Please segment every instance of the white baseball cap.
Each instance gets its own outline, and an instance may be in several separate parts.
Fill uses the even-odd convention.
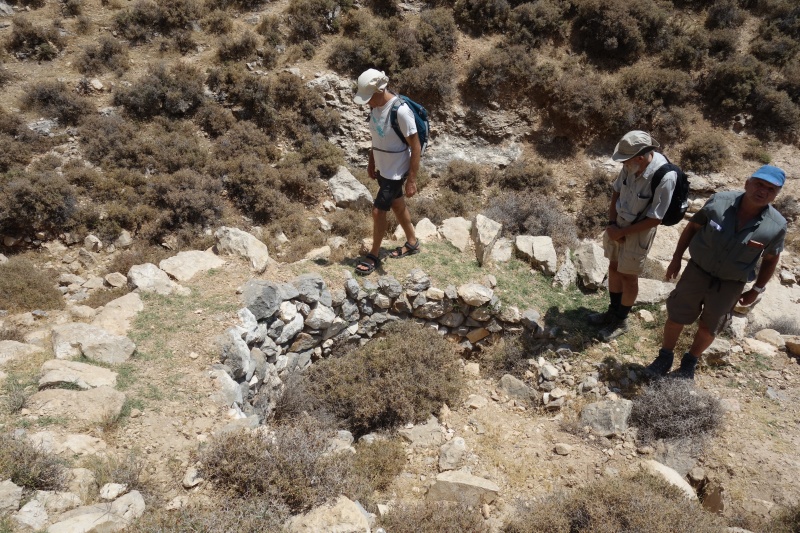
[[[384,72],[373,69],[368,69],[359,76],[358,81],[358,89],[353,101],[360,105],[364,105],[368,102],[375,92],[386,89],[389,79]]]

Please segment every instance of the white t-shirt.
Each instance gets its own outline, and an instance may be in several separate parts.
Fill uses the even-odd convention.
[[[391,109],[398,97],[395,96],[383,106],[372,109],[370,115],[370,131],[372,139],[373,155],[376,169],[384,179],[399,180],[407,173],[410,167],[411,155],[411,149],[398,136],[391,125],[390,118]],[[397,116],[399,128],[407,137],[417,133],[416,125],[413,113],[408,105],[401,105],[397,111]]]

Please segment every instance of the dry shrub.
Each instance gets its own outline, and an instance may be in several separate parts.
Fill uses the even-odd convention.
[[[313,418],[304,417],[291,424],[281,425],[275,428],[273,435],[268,436],[260,431],[247,432],[243,431],[225,433],[214,438],[206,449],[201,451],[202,474],[207,479],[213,480],[216,486],[245,499],[266,497],[271,502],[288,507],[293,513],[300,512],[335,498],[342,492],[351,461],[351,456],[327,454],[330,439],[335,435],[331,430],[323,430]]]
[[[773,205],[787,220],[794,221],[800,218],[800,201],[797,197],[787,193],[784,193],[779,195],[773,203]]]
[[[508,23],[512,8],[507,0],[456,0],[453,4],[453,12],[456,20],[462,28],[476,36],[505,29]]]
[[[570,216],[563,211],[560,202],[552,198],[544,197],[537,193],[531,192],[510,192],[502,192],[488,200],[487,206],[483,213],[487,217],[503,224],[503,234],[510,237],[523,234],[536,236],[543,235],[551,237],[556,248],[560,250],[574,247],[577,243],[577,233],[575,224]]]
[[[363,486],[359,499],[363,501],[372,497],[371,492],[387,490],[394,478],[402,472],[406,463],[406,455],[404,445],[398,439],[376,438],[372,443],[361,441],[357,444],[353,467],[354,479],[350,482],[356,487]]]
[[[271,221],[267,227],[268,235],[276,235],[282,232],[290,241],[284,244],[274,243],[267,243],[280,250],[277,255],[285,262],[294,262],[303,259],[310,250],[324,246],[328,235],[321,230],[319,222],[314,217],[309,218],[305,211],[294,208],[290,205],[291,212],[287,213],[280,218]]]
[[[451,11],[443,8],[421,11],[419,22],[416,29],[416,40],[428,56],[443,57],[448,57],[455,51],[457,43],[457,28]]]
[[[65,179],[54,172],[10,172],[0,176],[0,232],[15,234],[31,235],[37,231],[58,232],[69,226],[77,210],[76,190]]]
[[[713,3],[709,9],[706,17],[705,26],[710,29],[721,28],[738,28],[743,24],[746,18],[746,14],[737,4],[734,0],[724,0],[722,1]]]
[[[131,533],[234,533],[288,533],[285,524],[290,515],[287,510],[274,502],[259,498],[245,500],[226,498],[219,502],[215,502],[213,507],[197,507],[189,506],[176,510],[168,510],[150,505],[142,516],[125,529]]]
[[[549,39],[564,39],[568,30],[568,20],[565,14],[570,7],[569,2],[562,0],[541,0],[534,2],[526,2],[516,6],[512,11],[506,37],[510,43],[531,46],[537,46]]]
[[[25,332],[21,329],[17,327],[7,326],[3,326],[0,330],[0,341],[5,340],[10,340],[25,343]]]
[[[218,57],[222,62],[231,61],[244,60],[250,58],[255,54],[259,44],[259,40],[257,35],[250,31],[247,31],[237,37],[232,37],[224,36],[220,41],[218,51]]]
[[[757,140],[751,140],[742,151],[742,157],[749,160],[759,162],[763,164],[769,164],[772,160],[771,156],[766,146]]]
[[[56,276],[54,272],[41,270],[25,259],[13,257],[8,261],[0,265],[0,300],[4,309],[13,312],[26,312],[39,309],[43,310],[60,309],[64,308],[64,301],[61,294],[56,287]]]
[[[4,63],[0,62],[0,88],[8,84],[16,78],[10,71],[6,68]]]
[[[23,106],[28,109],[35,109],[48,116],[56,118],[61,124],[74,125],[78,123],[87,116],[95,113],[95,108],[91,101],[80,96],[68,88],[64,82],[58,81],[39,81],[28,87],[23,99]]]
[[[233,30],[233,21],[230,14],[223,10],[215,9],[206,15],[202,22],[203,28],[209,33],[219,35],[225,35],[229,33]]]
[[[17,485],[32,491],[39,490],[66,490],[67,472],[65,461],[29,441],[26,437],[16,438],[6,433],[0,433],[0,476],[5,480],[9,479]]]
[[[752,97],[753,125],[758,135],[763,138],[771,139],[776,137],[790,142],[798,137],[800,133],[800,106],[794,102],[786,92],[765,87],[760,87],[753,92]]]
[[[37,134],[27,127],[19,115],[9,113],[0,106],[0,172],[6,172],[12,169],[27,165],[35,152],[47,150],[52,141]]]
[[[250,121],[240,121],[227,128],[227,132],[216,141],[214,149],[214,157],[220,160],[229,160],[246,155],[250,155],[266,161],[275,161],[280,155],[279,150],[265,133]]]
[[[53,25],[48,27],[34,26],[27,18],[17,16],[12,19],[12,34],[5,44],[5,49],[21,58],[29,57],[38,60],[53,60],[66,44],[57,27]]]
[[[372,225],[371,218],[366,210],[362,213],[347,209],[340,209],[326,216],[326,219],[331,223],[332,229],[331,233],[335,235],[345,237],[349,241],[360,245],[361,239],[371,235]]]
[[[740,55],[712,66],[703,83],[703,93],[710,105],[725,111],[741,111],[750,100],[751,96],[758,86],[762,85],[765,72],[765,67],[751,55]]]
[[[631,424],[638,428],[638,438],[643,442],[649,442],[659,439],[674,439],[687,437],[697,439],[711,435],[722,423],[723,413],[719,400],[706,391],[696,389],[690,380],[669,378],[660,380],[644,388],[634,400],[631,416]]]
[[[230,110],[210,101],[206,101],[198,107],[197,111],[194,118],[200,127],[210,136],[214,138],[224,134],[237,123],[236,119]]]
[[[82,301],[81,304],[89,307],[96,308],[104,306],[108,303],[129,293],[130,289],[126,286],[108,289],[102,289],[92,292],[87,299]]]
[[[5,379],[3,386],[3,401],[2,403],[5,407],[7,412],[13,415],[19,412],[25,405],[29,396],[31,395],[35,384],[21,381],[18,376],[14,374],[10,374]],[[19,331],[15,331],[22,339],[6,339],[9,340],[17,340],[17,342],[24,342],[24,337]],[[4,333],[9,330],[3,330]]]
[[[120,272],[126,276],[132,266],[148,263],[158,265],[160,261],[174,255],[170,251],[160,246],[156,246],[143,243],[135,248],[118,252],[113,258],[106,268],[106,273]]]
[[[158,213],[158,217],[149,223],[144,231],[147,237],[160,239],[170,232],[183,229],[190,229],[198,232],[219,220],[223,209],[221,198],[222,185],[220,180],[185,168],[172,174],[158,175],[150,179],[148,204],[154,207]]]
[[[66,15],[70,17],[77,17],[83,13],[83,0],[66,0],[63,4],[63,10]]]
[[[344,165],[344,152],[338,147],[320,135],[316,134],[311,136],[302,138],[298,151],[287,153],[277,166],[279,169],[298,170],[302,169],[306,176],[303,181],[319,179],[329,179],[336,173],[339,167]],[[319,194],[315,187],[314,198]],[[286,177],[292,176],[291,171]],[[307,195],[310,200],[311,195]]]
[[[193,23],[201,19],[204,13],[203,6],[195,0],[160,0],[156,2],[152,0],[137,0],[131,8],[119,12],[115,18],[115,28],[124,38],[135,43],[143,42],[150,39],[157,33],[164,35],[170,35],[179,30],[190,30]]]
[[[410,96],[427,107],[438,105],[440,106],[451,100],[456,95],[455,72],[451,62],[445,59],[435,59],[424,63],[417,67],[406,69],[395,78],[396,86],[399,92]]]
[[[127,453],[89,456],[83,466],[94,473],[97,487],[101,487],[108,483],[117,483],[126,485],[129,492],[135,490],[147,495],[152,491],[153,487],[147,479],[146,469],[147,463],[140,450],[129,450]]]
[[[570,493],[557,493],[540,502],[533,502],[519,508],[519,513],[501,528],[504,533],[567,533],[596,532],[609,533],[623,531],[645,531],[653,533],[722,533],[726,527],[721,518],[707,512],[695,502],[687,499],[682,491],[662,480],[644,473],[638,473],[631,477],[605,479],[583,486]]]
[[[419,503],[400,503],[391,506],[390,512],[380,519],[381,526],[392,533],[460,533],[464,532],[477,533],[488,533],[490,529],[477,508],[462,503],[444,502],[426,500]]]
[[[800,22],[799,11],[796,5],[792,6],[788,3],[782,3],[773,12],[763,18],[761,25],[751,45],[752,53],[761,60],[774,65],[782,65],[796,58],[800,52]]]
[[[482,369],[491,375],[499,378],[506,374],[511,374],[523,380],[525,372],[530,366],[527,361],[533,356],[535,347],[531,345],[532,338],[530,336],[514,335],[504,337],[501,342],[495,343],[479,353],[479,361]]]
[[[494,172],[491,178],[491,184],[499,186],[502,190],[529,191],[535,191],[540,194],[549,195],[555,192],[555,184],[552,167],[540,161],[534,160],[522,160],[513,163],[501,171]]]
[[[273,47],[284,44],[285,40],[284,36],[280,28],[281,20],[278,16],[272,15],[264,16],[256,29],[256,32],[263,37],[265,43]]]
[[[800,504],[796,504],[786,509],[770,522],[769,527],[770,530],[775,533],[797,533],[800,529]]]
[[[584,201],[579,211],[580,215],[576,219],[578,237],[582,239],[597,237],[599,231],[606,227],[609,216],[609,209],[612,189],[611,184],[614,178],[611,174],[600,168],[594,168],[590,177],[584,185]]]
[[[465,95],[485,104],[488,101],[502,99],[513,99],[525,94],[531,86],[534,79],[538,79],[540,83],[546,83],[549,77],[547,73],[537,66],[534,54],[530,54],[524,46],[515,45],[511,46],[498,46],[491,49],[472,61],[468,68],[466,81],[463,87]]]
[[[661,53],[660,56],[665,65],[676,68],[687,69],[695,69],[701,67],[706,59],[710,45],[709,36],[710,32],[702,30],[696,30],[686,31],[676,28],[675,33],[668,45]]]
[[[133,142],[136,138],[139,130],[134,124],[119,116],[114,115],[110,116],[93,116],[84,121],[79,129],[80,141],[87,158],[93,163],[109,168],[137,168],[139,159],[139,154]]]
[[[463,385],[463,378],[453,346],[436,332],[410,321],[400,321],[385,328],[385,336],[373,339],[362,347],[345,355],[322,360],[311,367],[309,376],[312,394],[327,410],[343,420],[354,434],[361,435],[377,429],[394,427],[409,422],[421,422],[440,409],[443,403],[453,405],[458,401]]]
[[[427,197],[417,196],[407,200],[410,211],[415,219],[429,218],[436,225],[441,224],[445,219],[453,217],[462,217],[470,219],[480,207],[480,197],[473,195],[463,195],[443,187],[436,197]]]
[[[102,35],[96,44],[92,43],[85,47],[83,52],[76,61],[76,67],[79,72],[85,75],[97,75],[109,69],[119,75],[129,68],[128,46],[110,36]]]
[[[796,103],[800,104],[800,59],[796,59],[785,66],[782,70],[783,80],[779,82],[778,88],[786,92],[792,99]]]
[[[450,190],[461,195],[478,195],[482,192],[485,179],[486,170],[482,165],[461,160],[454,160],[449,163],[445,172],[440,181],[440,186]]]
[[[289,4],[285,11],[287,24],[290,32],[290,39],[294,42],[299,43],[305,41],[313,43],[319,43],[325,34],[338,32],[340,19],[340,11],[350,3],[344,0],[290,0]]]
[[[730,154],[725,138],[721,134],[715,133],[707,133],[709,134],[696,135],[689,138],[681,154],[681,163],[682,167],[695,172],[705,173],[719,171],[729,158]]]
[[[410,66],[401,64],[400,49],[396,36],[400,23],[396,20],[389,21],[381,20],[376,20],[364,11],[359,10],[350,15],[346,21],[347,35],[352,35],[352,38],[343,38],[334,43],[327,62],[335,70],[356,76],[368,68],[380,65],[380,69],[390,73],[399,72],[404,68]],[[416,41],[412,40],[409,44],[409,49],[418,49]],[[406,50],[404,55],[409,56],[409,50]]]
[[[194,111],[204,99],[204,76],[197,68],[182,62],[177,62],[169,67],[162,62],[150,67],[147,73],[141,77],[129,87],[120,86],[114,93],[114,103],[125,107],[128,112],[139,118],[147,118],[158,115],[177,116],[185,116]]]
[[[800,335],[800,320],[792,316],[785,316],[771,320],[768,327],[777,331],[783,335]]]
[[[637,108],[670,107],[683,104],[695,96],[693,89],[693,83],[690,75],[678,70],[649,67],[637,65],[620,71],[622,90]]]

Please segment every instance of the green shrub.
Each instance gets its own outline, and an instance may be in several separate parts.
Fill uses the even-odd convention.
[[[76,191],[65,179],[55,173],[29,172],[11,172],[0,176],[0,232],[15,234],[31,235],[38,231],[54,232],[58,233],[70,224],[77,209]]]
[[[215,9],[207,14],[205,18],[202,21],[202,27],[209,33],[219,35],[225,35],[230,33],[233,29],[233,21],[230,15],[226,11],[219,9]]]
[[[720,170],[730,157],[730,153],[725,140],[723,136],[717,133],[707,133],[709,134],[696,135],[689,138],[681,154],[681,164],[683,168],[696,172],[704,173],[715,172]]]
[[[35,445],[25,436],[17,438],[7,433],[0,433],[0,477],[11,481],[29,491],[42,490],[66,490],[68,472],[65,462],[52,453],[46,451],[40,446]]]
[[[340,148],[318,134],[304,139],[299,149],[295,152],[288,153],[278,164],[278,169],[297,167],[299,163],[303,166],[309,179],[329,179],[337,172],[339,167],[344,165],[344,153]]]
[[[12,19],[12,30],[10,38],[5,43],[6,50],[14,53],[19,57],[30,57],[37,60],[51,60],[55,58],[60,50],[64,49],[66,42],[55,25],[48,27],[34,26],[27,18],[17,16]]]
[[[800,133],[800,106],[792,101],[786,92],[769,88],[760,87],[752,94],[753,125],[759,136],[769,138],[778,137],[791,142],[792,140],[797,138]]]
[[[576,222],[578,237],[582,239],[589,238],[596,238],[599,232],[606,227],[608,221],[612,187],[610,187],[615,177],[600,168],[594,168],[591,175],[584,185],[584,201],[579,211],[580,215],[576,217]]]
[[[232,202],[257,223],[264,223],[285,218],[297,209],[297,205],[293,202],[289,195],[298,191],[284,191],[281,172],[273,168],[266,162],[249,155],[244,155],[223,163],[213,165],[212,172],[223,179],[223,184]]]
[[[212,138],[216,138],[224,134],[237,123],[236,119],[231,111],[213,102],[207,101],[198,107],[197,111],[194,118],[200,127]]]
[[[395,80],[395,85],[399,93],[407,95],[426,106],[442,106],[453,99],[456,95],[455,77],[456,73],[452,67],[452,61],[445,59],[435,59],[424,63],[417,67],[408,68],[400,73]]]
[[[456,0],[453,4],[453,12],[456,20],[463,29],[477,36],[487,33],[504,30],[507,25],[511,12],[511,7],[507,0]]]
[[[703,83],[703,93],[710,105],[726,111],[739,111],[745,107],[757,87],[762,84],[765,73],[763,65],[751,55],[740,55],[712,66]]]
[[[119,12],[115,19],[115,28],[123,37],[135,43],[149,40],[157,33],[168,35],[180,30],[190,30],[193,23],[201,19],[204,13],[203,7],[195,0],[160,0],[156,3],[152,0],[137,0],[131,8]]]
[[[385,336],[373,339],[362,347],[346,355],[321,360],[310,368],[309,378],[313,395],[333,414],[345,421],[353,433],[359,435],[381,428],[391,428],[409,422],[421,422],[440,409],[442,404],[454,405],[458,400],[463,384],[463,378],[453,346],[436,332],[410,321],[401,321],[385,328]]]
[[[379,65],[381,69],[389,73],[398,72],[413,65],[402,64],[400,54],[400,48],[397,38],[397,29],[399,25],[396,20],[388,21],[380,20],[376,21],[366,13],[358,11],[348,17],[346,24],[353,29],[347,34],[352,34],[352,38],[345,37],[335,42],[327,61],[330,66],[337,71],[347,73],[355,77],[365,70]],[[403,52],[406,59],[414,51],[421,51],[415,39],[404,44],[408,48]]]
[[[575,224],[570,216],[563,212],[560,202],[552,198],[542,196],[537,192],[514,192],[510,191],[500,193],[490,198],[484,211],[485,216],[503,224],[503,234],[510,237],[522,234],[537,236],[542,235],[551,237],[557,249],[572,248],[577,244],[577,233]]]
[[[488,533],[491,529],[476,508],[463,503],[443,502],[427,500],[419,503],[399,503],[391,507],[391,511],[381,518],[380,523],[386,530],[395,533],[459,533],[468,531],[472,533]]]
[[[269,16],[264,16],[255,31],[264,38],[265,43],[273,47],[284,44],[285,40],[280,28],[281,21],[279,17],[273,15]]]
[[[800,104],[800,59],[791,62],[782,69],[783,78],[778,85],[778,89],[785,91],[795,103]]]
[[[128,47],[119,41],[109,36],[104,35],[99,38],[97,43],[89,44],[75,62],[78,71],[85,75],[95,75],[110,70],[120,75],[129,68]]]
[[[250,155],[266,161],[274,161],[279,157],[280,153],[266,134],[251,122],[247,121],[238,121],[231,127],[216,141],[214,149],[214,157],[220,160],[228,160],[245,155]]]
[[[491,178],[491,183],[498,186],[503,190],[511,190],[529,192],[537,192],[538,194],[549,195],[555,192],[555,182],[553,178],[553,168],[543,162],[535,160],[521,160],[511,164],[501,171],[494,172]]]
[[[535,47],[552,38],[559,39],[565,38],[568,28],[568,21],[566,15],[567,10],[570,6],[568,2],[563,0],[539,0],[535,2],[526,2],[515,7],[512,12],[506,37],[510,43]]]
[[[691,438],[698,439],[711,434],[720,426],[723,418],[722,408],[719,401],[709,393],[695,388],[693,383],[687,380],[675,379],[666,379],[654,383],[643,389],[634,400],[631,415],[631,424],[638,428],[637,438],[644,442],[650,442],[657,439]]]
[[[35,109],[48,116],[56,118],[61,124],[74,125],[89,115],[96,113],[95,108],[91,101],[78,95],[67,88],[66,84],[60,81],[46,81],[35,82],[28,88],[23,99],[23,107],[30,109]]]
[[[708,33],[708,51],[709,55],[719,60],[723,60],[734,55],[736,51],[739,39],[738,31],[733,29],[717,29]]]
[[[532,533],[544,531],[551,533],[587,533],[593,531],[646,531],[654,533],[722,533],[725,529],[725,524],[721,519],[685,497],[682,491],[662,480],[644,473],[639,473],[629,477],[614,477],[592,482],[573,491],[556,493],[543,500],[519,506],[518,512],[502,528],[503,533]]]
[[[278,504],[283,504],[294,513],[304,511],[337,497],[342,491],[352,460],[351,455],[327,453],[330,438],[334,436],[332,431],[324,431],[311,417],[304,417],[291,425],[282,425],[275,428],[271,437],[258,432],[231,432],[221,434],[213,439],[208,447],[201,451],[202,475],[211,480],[219,487],[245,499],[266,497]]]
[[[464,91],[467,96],[482,102],[501,99],[515,99],[528,91],[532,84],[533,79],[540,78],[540,83],[547,83],[549,76],[537,66],[533,55],[528,52],[524,46],[499,46],[491,49],[472,61],[468,68]]]
[[[650,0],[641,2],[631,3],[624,0],[581,0],[577,5],[577,16],[575,22],[575,27],[583,49],[588,55],[599,61],[617,63],[629,63],[638,59],[647,51],[657,51],[665,48],[668,43],[669,30],[666,24],[667,18],[666,12],[657,4]]]
[[[298,43],[305,41],[318,44],[324,35],[338,32],[340,20],[340,10],[349,3],[342,0],[290,0],[289,4],[285,11],[287,24],[289,28],[291,41]]]
[[[218,56],[221,61],[234,61],[248,59],[254,55],[259,44],[258,37],[250,31],[248,31],[237,37],[223,37],[220,42],[218,50]]]
[[[44,310],[61,309],[65,306],[61,293],[56,288],[56,275],[50,271],[42,271],[25,259],[13,257],[8,261],[0,265],[0,299],[3,309],[13,312],[26,312],[38,309]]]
[[[123,105],[129,113],[140,118],[149,118],[157,115],[178,116],[184,116],[193,112],[204,99],[203,92],[204,77],[200,71],[194,67],[181,62],[177,62],[169,67],[163,63],[159,63],[149,68],[148,72],[140,78],[129,87],[119,87],[114,94],[115,105]]]

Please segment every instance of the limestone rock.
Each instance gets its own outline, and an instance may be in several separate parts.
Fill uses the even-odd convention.
[[[123,484],[115,483],[107,483],[100,488],[99,497],[105,500],[115,500],[120,496],[127,492],[127,485]]]
[[[593,403],[584,407],[581,413],[581,424],[584,426],[590,426],[594,433],[599,436],[610,436],[615,434],[619,435],[625,432],[628,427],[628,420],[630,416],[632,408],[632,401],[624,399],[617,400],[609,400]]]
[[[434,417],[430,417],[426,423],[416,425],[411,428],[404,428],[397,431],[400,435],[413,445],[423,447],[437,446],[443,444],[445,440],[444,434],[438,420]]]
[[[437,475],[435,483],[430,488],[427,495],[429,499],[436,501],[446,501],[463,502],[469,505],[491,504],[496,499],[500,489],[498,485],[488,480],[460,471],[447,471]]]
[[[571,445],[564,443],[557,443],[554,448],[555,453],[559,455],[564,456],[568,455],[572,452],[573,448]]]
[[[362,210],[366,213],[372,206],[372,197],[368,188],[354,177],[346,167],[340,166],[335,174],[327,183],[334,201],[337,207],[358,210]]]
[[[107,274],[104,278],[105,283],[114,288],[118,288],[127,285],[128,280],[126,276],[118,272],[117,272]]]
[[[576,249],[573,256],[573,260],[577,271],[578,277],[583,285],[588,290],[596,290],[601,287],[607,273],[609,264],[609,260],[605,258],[602,247],[594,242],[585,242]]]
[[[697,496],[694,490],[688,482],[676,471],[654,460],[646,460],[639,463],[642,470],[656,477],[660,478],[683,491],[686,497],[691,500],[697,500]]]
[[[639,290],[636,302],[638,304],[651,304],[660,303],[666,300],[669,295],[675,287],[675,284],[667,282],[651,279],[639,278]]]
[[[442,471],[454,470],[460,467],[467,452],[466,444],[463,438],[459,437],[456,437],[441,446],[439,456],[439,470]]]
[[[81,323],[69,323],[61,325],[54,326],[52,330],[52,345],[55,356],[59,359],[70,359],[82,355],[91,360],[111,364],[117,364],[127,361],[135,350],[136,346],[129,338],[113,334],[98,326]]]
[[[417,238],[423,241],[428,241],[435,240],[440,238],[439,232],[436,226],[431,222],[429,218],[423,218],[415,225],[415,234]]]
[[[218,340],[221,352],[221,361],[230,368],[234,378],[239,379],[244,379],[254,371],[255,366],[250,356],[250,350],[241,335],[240,329],[234,328],[229,328],[225,333],[220,336]]]
[[[502,230],[502,224],[499,223],[480,214],[478,214],[473,222],[471,232],[472,239],[475,247],[476,257],[479,265],[483,265],[488,262],[491,256],[491,251]]]
[[[95,317],[92,324],[106,330],[111,333],[118,335],[126,335],[131,330],[133,319],[144,309],[144,305],[138,293],[130,293],[111,301],[107,303],[99,313]]]
[[[125,400],[125,394],[108,387],[104,386],[82,391],[77,391],[57,389],[51,389],[37,392],[29,398],[27,405],[31,412],[42,416],[65,417],[95,423],[119,417]]]
[[[539,269],[547,275],[555,275],[557,271],[557,257],[552,238],[547,236],[539,236],[521,235],[516,237],[515,244],[518,254],[527,261],[535,268]]]
[[[105,368],[75,361],[53,359],[45,362],[42,367],[43,374],[38,385],[39,389],[53,388],[68,385],[76,386],[83,390],[103,386],[115,388],[117,373]]]
[[[17,511],[22,497],[23,488],[14,484],[10,479],[5,481],[0,482],[0,513],[11,512]]]
[[[708,364],[713,366],[727,364],[729,356],[731,352],[731,342],[721,337],[716,337],[712,344],[707,348],[703,354]]]
[[[785,348],[785,342],[780,333],[773,329],[762,329],[755,334],[755,339],[769,344],[779,349]]]
[[[323,278],[319,274],[313,273],[307,273],[296,277],[290,282],[297,290],[298,294],[297,298],[303,302],[312,305],[318,302],[323,305],[330,307],[332,306],[332,297]]]
[[[444,220],[439,228],[439,232],[445,239],[462,252],[468,248],[470,243],[470,234],[472,227],[472,223],[468,220],[461,217],[452,217]]]
[[[787,351],[794,356],[800,356],[800,336],[796,335],[788,335],[783,337]]]
[[[480,306],[490,301],[494,295],[494,293],[492,289],[476,283],[467,283],[458,287],[458,295],[467,305],[474,306]]]
[[[209,373],[211,377],[215,382],[215,391],[211,396],[211,400],[222,407],[229,408],[234,405],[243,405],[243,399],[242,390],[238,383],[231,378],[223,369],[212,369]]]
[[[42,504],[48,513],[55,516],[75,508],[81,505],[81,500],[79,496],[73,492],[43,491],[36,491],[34,499]]]
[[[2,340],[0,343],[0,366],[8,362],[26,358],[43,351],[39,346],[19,342],[11,340]]]
[[[501,237],[497,239],[491,251],[490,260],[495,263],[505,263],[511,260],[513,253],[513,245],[512,241],[505,237]]]
[[[267,246],[262,242],[252,235],[236,228],[226,227],[222,226],[214,233],[217,240],[216,251],[221,254],[233,255],[237,255],[248,259],[253,270],[259,273],[264,272],[270,262],[269,252]]]
[[[191,250],[193,251],[183,251],[172,257],[162,260],[159,264],[160,269],[164,271],[179,282],[188,281],[200,272],[206,272],[212,269],[219,268],[225,265],[225,261],[213,253],[205,251]]]
[[[271,318],[280,307],[283,302],[297,297],[299,293],[295,287],[289,284],[279,284],[264,280],[251,279],[244,286],[242,290],[242,299],[244,304],[253,314],[257,320],[261,320]]]
[[[534,396],[534,390],[519,379],[509,374],[505,374],[499,381],[498,390],[500,391],[508,397],[518,399],[526,402],[530,402]]]
[[[38,500],[32,500],[27,503],[16,513],[12,516],[12,520],[21,526],[37,531],[43,529],[48,523],[48,514],[44,506]]]
[[[190,294],[190,289],[181,286],[170,279],[166,272],[165,272],[152,263],[144,263],[146,264],[132,266],[127,275],[128,283],[132,290],[138,290],[142,292],[152,292],[163,296],[175,294],[184,295]]]
[[[360,533],[369,532],[371,529],[369,516],[361,506],[344,496],[340,496],[335,502],[317,507],[305,514],[294,516],[286,523],[290,533],[316,533],[320,532],[339,533]]]
[[[577,270],[571,258],[571,252],[566,252],[564,260],[555,275],[553,281],[553,285],[565,289],[575,284],[577,280]]]
[[[413,268],[408,274],[403,284],[405,289],[418,292],[426,291],[431,285],[431,281],[429,276],[425,272],[417,268]]]

